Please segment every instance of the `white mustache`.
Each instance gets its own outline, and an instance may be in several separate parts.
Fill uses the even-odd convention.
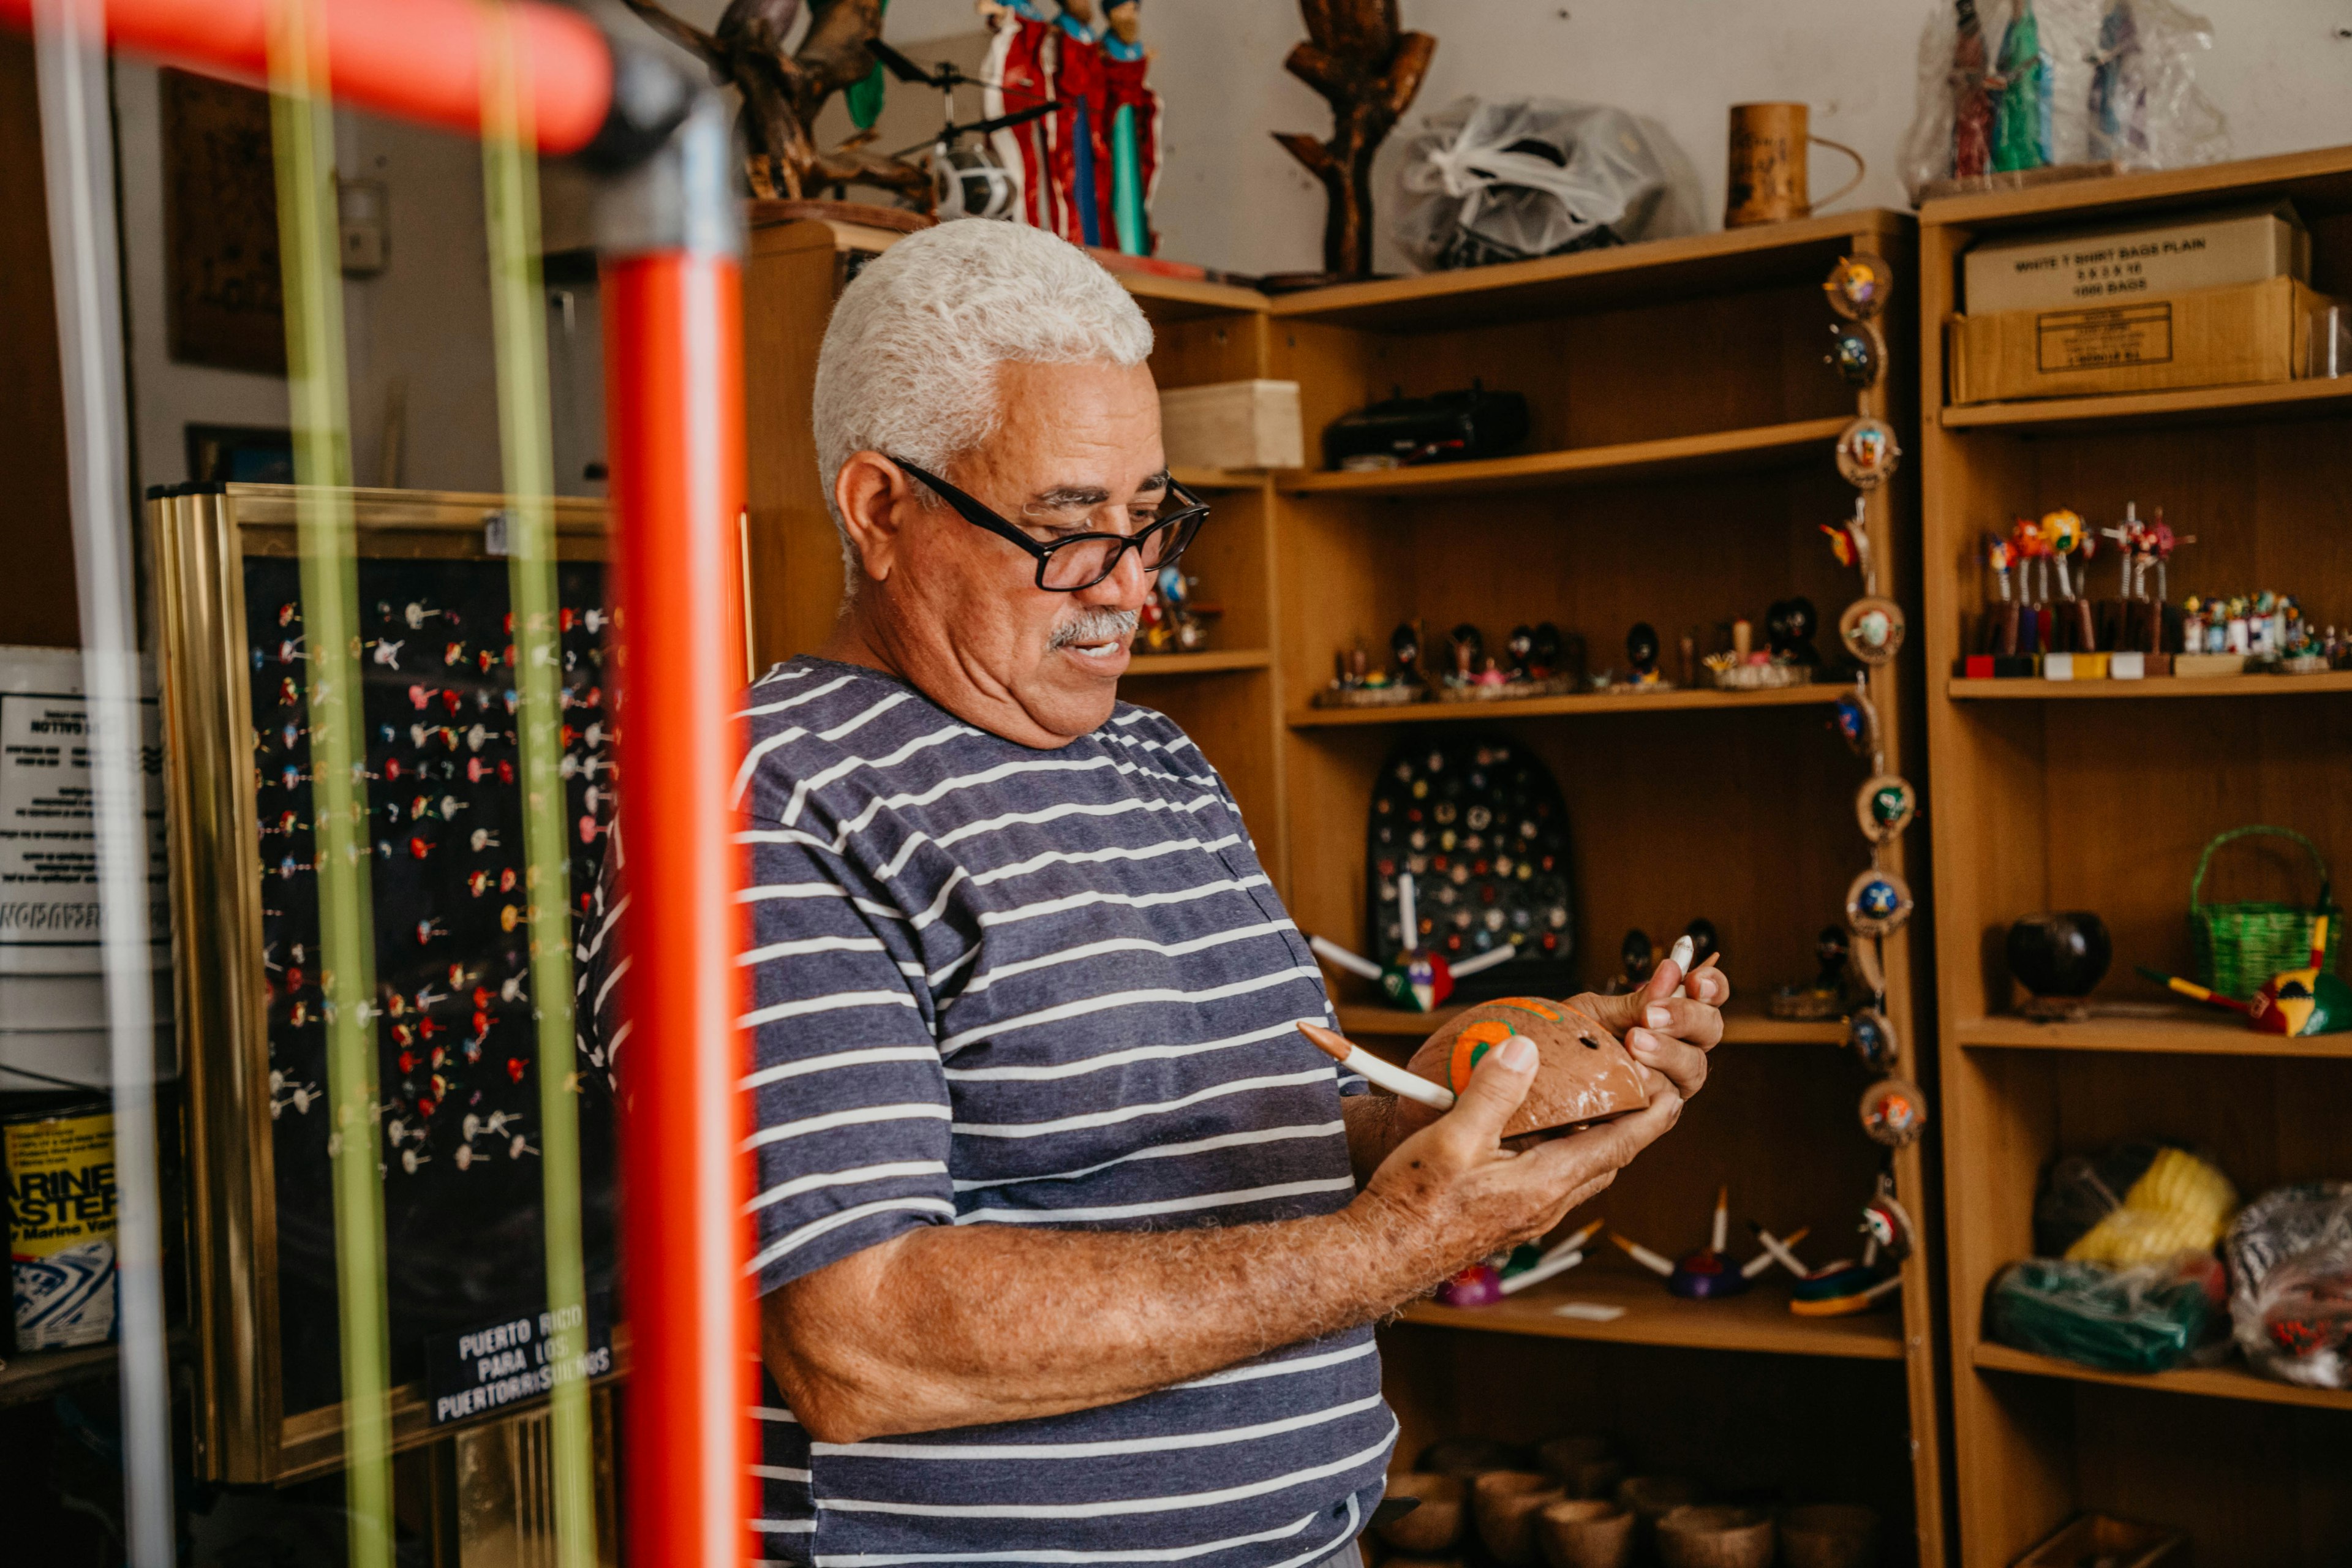
[[[1131,633],[1139,623],[1139,613],[1134,610],[1098,609],[1083,612],[1075,619],[1057,626],[1049,637],[1049,650],[1059,650],[1076,644],[1093,644],[1113,640]]]

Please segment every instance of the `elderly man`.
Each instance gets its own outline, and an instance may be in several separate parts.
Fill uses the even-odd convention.
[[[751,689],[739,800],[751,816],[757,1253],[766,1369],[762,1513],[770,1557],[820,1563],[1135,1563],[1255,1568],[1351,1562],[1394,1438],[1370,1325],[1468,1264],[1550,1229],[1670,1125],[1704,1079],[1728,984],[1702,972],[1694,1000],[1589,999],[1655,1080],[1649,1110],[1514,1155],[1496,1138],[1532,1079],[1525,1041],[1489,1054],[1456,1109],[1439,1118],[1343,1079],[1293,1025],[1332,1017],[1315,961],[1270,886],[1230,794],[1192,742],[1166,717],[1116,699],[1149,579],[1202,527],[1206,509],[1166,473],[1145,321],[1126,291],[1077,249],[1030,227],[965,221],[901,239],[844,291],[824,342],[814,391],[817,458],[844,542],[850,592],[827,647],[774,668]]]

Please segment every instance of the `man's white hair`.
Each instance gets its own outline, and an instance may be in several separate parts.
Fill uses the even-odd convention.
[[[823,341],[814,386],[814,435],[826,504],[841,534],[851,592],[858,580],[857,560],[833,494],[836,477],[847,459],[861,450],[877,451],[939,473],[987,441],[997,428],[996,368],[1004,363],[1139,364],[1151,350],[1152,331],[1129,292],[1081,249],[1045,231],[1019,224],[970,219],[948,222],[901,238],[865,268],[842,293]]]

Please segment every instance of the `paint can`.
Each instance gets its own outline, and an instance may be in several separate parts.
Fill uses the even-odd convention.
[[[117,1209],[113,1115],[103,1098],[45,1096],[11,1096],[0,1105],[0,1194],[5,1194],[11,1286],[14,1349],[21,1353],[108,1343],[115,1337]]]

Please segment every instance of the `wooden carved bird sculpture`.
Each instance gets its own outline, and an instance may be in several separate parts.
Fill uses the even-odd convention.
[[[929,210],[933,195],[930,174],[921,165],[868,152],[869,130],[822,153],[812,141],[812,128],[825,100],[868,76],[877,61],[867,47],[880,36],[883,0],[808,0],[809,24],[798,49],[788,54],[784,43],[802,11],[802,0],[731,0],[714,29],[706,32],[669,12],[658,0],[625,0],[629,8],[658,33],[704,61],[717,84],[734,86],[740,93],[748,182],[754,196],[793,198],[814,197],[828,185],[862,184],[892,191]]]

